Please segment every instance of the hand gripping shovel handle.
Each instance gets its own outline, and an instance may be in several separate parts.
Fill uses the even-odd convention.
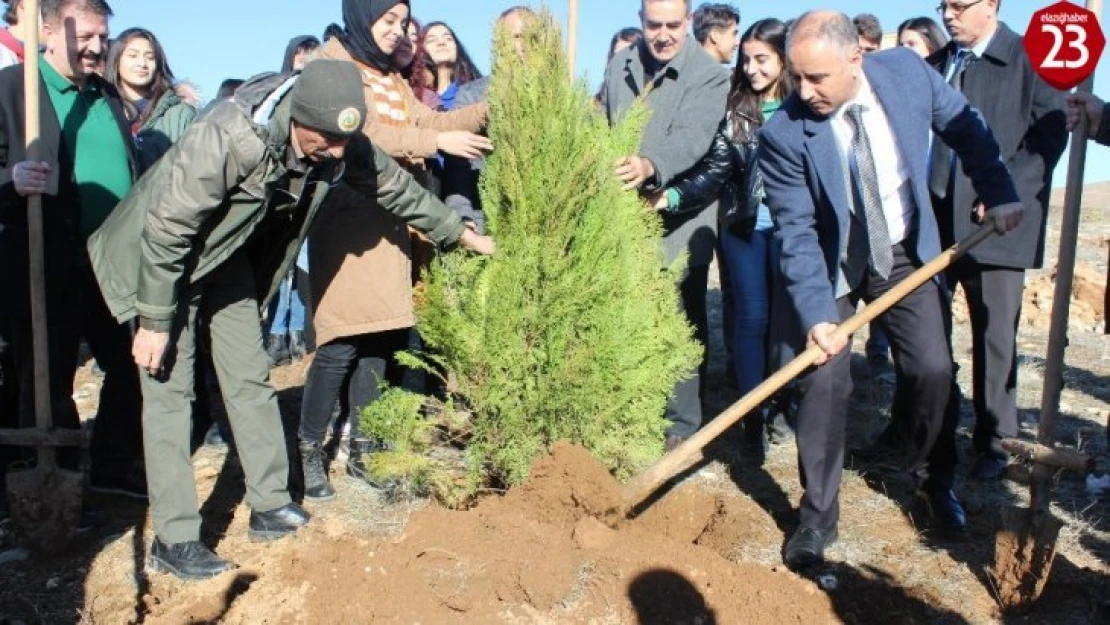
[[[739,400],[679,446],[659,460],[656,464],[629,481],[622,490],[625,510],[632,510],[688,464],[691,458],[712,441],[813,365],[824,352],[819,346],[812,346]],[[967,252],[994,234],[993,226],[986,225],[915,271],[880,297],[837,326],[836,333],[847,338],[879,316],[905,297],[946,269]]]

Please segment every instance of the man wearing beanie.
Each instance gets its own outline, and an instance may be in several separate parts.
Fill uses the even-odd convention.
[[[200,543],[200,518],[190,460],[190,421],[195,351],[194,330],[200,317],[209,327],[213,360],[246,479],[246,499],[251,508],[249,534],[254,540],[271,540],[292,534],[308,521],[308,514],[290,498],[287,485],[288,459],[276,394],[268,382],[269,364],[263,347],[259,312],[279,286],[329,190],[342,179],[350,188],[367,196],[366,210],[387,209],[442,246],[457,243],[481,253],[492,253],[492,241],[465,228],[456,214],[426,192],[359,132],[366,114],[360,76],[351,63],[318,59],[297,75],[262,75],[240,87],[234,100],[218,103],[152,168],[89,241],[91,262],[112,314],[119,320],[138,320],[132,353],[141,371],[144,405],[143,420],[147,473],[155,538],[151,550],[151,567],[187,579],[204,579],[235,567]]]

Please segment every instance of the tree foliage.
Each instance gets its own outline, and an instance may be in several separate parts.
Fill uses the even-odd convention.
[[[646,107],[635,107],[619,126],[611,130],[582,81],[571,82],[559,29],[546,11],[530,23],[523,37],[523,55],[518,55],[510,33],[497,29],[488,132],[495,147],[483,175],[480,189],[490,231],[497,240],[497,253],[491,258],[447,254],[431,268],[418,301],[419,332],[453,382],[450,389],[471,414],[468,456],[472,475],[515,483],[525,478],[534,459],[557,441],[567,440],[584,445],[621,477],[641,469],[659,456],[667,423],[662,414],[675,383],[695,368],[698,351],[690,329],[679,309],[676,288],[677,268],[663,270],[660,223],[635,193],[624,191],[612,172],[618,158],[636,153],[647,117]]]

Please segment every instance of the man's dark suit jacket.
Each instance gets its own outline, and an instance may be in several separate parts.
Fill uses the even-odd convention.
[[[0,314],[28,314],[28,236],[25,199],[16,193],[12,177],[14,165],[26,159],[25,138],[24,65],[16,65],[0,70],[0,269]],[[80,239],[80,204],[77,185],[73,175],[73,165],[62,146],[61,125],[47,92],[47,88],[40,76],[40,158],[55,167],[46,192],[42,197],[43,209],[48,302],[64,302],[71,291],[73,270],[83,249]],[[127,121],[117,89],[95,76],[90,79],[96,81],[114,113],[126,146],[133,177],[139,170]]]
[[[1047,212],[1053,171],[1067,144],[1065,105],[1062,92],[1055,90],[1035,74],[1023,47],[1021,37],[1001,23],[981,58],[969,65],[964,74],[962,91],[969,102],[982,113],[998,143],[1003,161],[1009,170],[1025,209],[1023,221],[1016,230],[987,241],[970,252],[969,257],[985,264],[1016,268],[1039,268],[1043,261]],[[961,239],[979,227],[970,215],[979,197],[965,170],[958,166],[953,182],[951,207],[937,203],[937,217],[943,244],[948,245]],[[949,43],[926,61],[944,75],[955,53],[955,43]]]
[[[782,248],[780,270],[787,290],[805,331],[820,323],[840,323],[835,300],[842,245],[848,234],[851,215],[842,156],[829,118],[818,116],[795,93],[763,128],[760,137],[760,162],[768,203]],[[905,241],[908,252],[924,263],[941,253],[941,242],[928,191],[928,151],[931,129],[961,157],[976,189],[990,208],[1019,201],[1013,183],[999,157],[999,148],[980,115],[913,51],[901,48],[865,55],[862,68],[886,113],[896,141],[909,168],[912,196],[917,207],[915,223],[909,224],[912,239]],[[875,154],[876,160],[889,156]]]

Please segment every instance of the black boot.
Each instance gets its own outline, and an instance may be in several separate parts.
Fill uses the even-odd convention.
[[[352,437],[349,442],[349,452],[347,464],[347,475],[363,481],[368,481],[369,473],[365,464],[365,456],[373,451],[375,446],[371,441],[364,439],[357,439]]]
[[[304,476],[304,499],[312,501],[327,501],[336,498],[336,492],[329,483],[327,471],[325,464],[325,453],[321,444],[305,441],[299,441],[299,448]]]
[[[287,342],[287,337],[283,335],[269,334],[267,341],[267,352],[270,362],[270,367],[276,367],[290,364],[291,359]]]
[[[156,536],[150,550],[150,568],[156,572],[171,573],[181,579],[190,580],[207,579],[236,568],[232,562],[220,558],[199,541],[191,541],[172,544],[166,544]]]
[[[252,511],[250,515],[248,534],[252,540],[275,540],[292,534],[308,523],[310,516],[302,507],[295,503],[290,503],[282,507],[266,512]]]
[[[376,489],[384,491],[394,491],[400,484],[400,480],[393,478],[382,480],[374,477],[366,465],[366,457],[376,452],[388,450],[388,447],[380,442],[361,438],[352,437],[349,444],[349,453],[347,465],[347,471],[348,475],[361,481]]]
[[[306,344],[303,331],[292,331],[289,338],[289,344],[288,348],[289,354],[292,360],[301,360],[306,356],[307,352]]]

